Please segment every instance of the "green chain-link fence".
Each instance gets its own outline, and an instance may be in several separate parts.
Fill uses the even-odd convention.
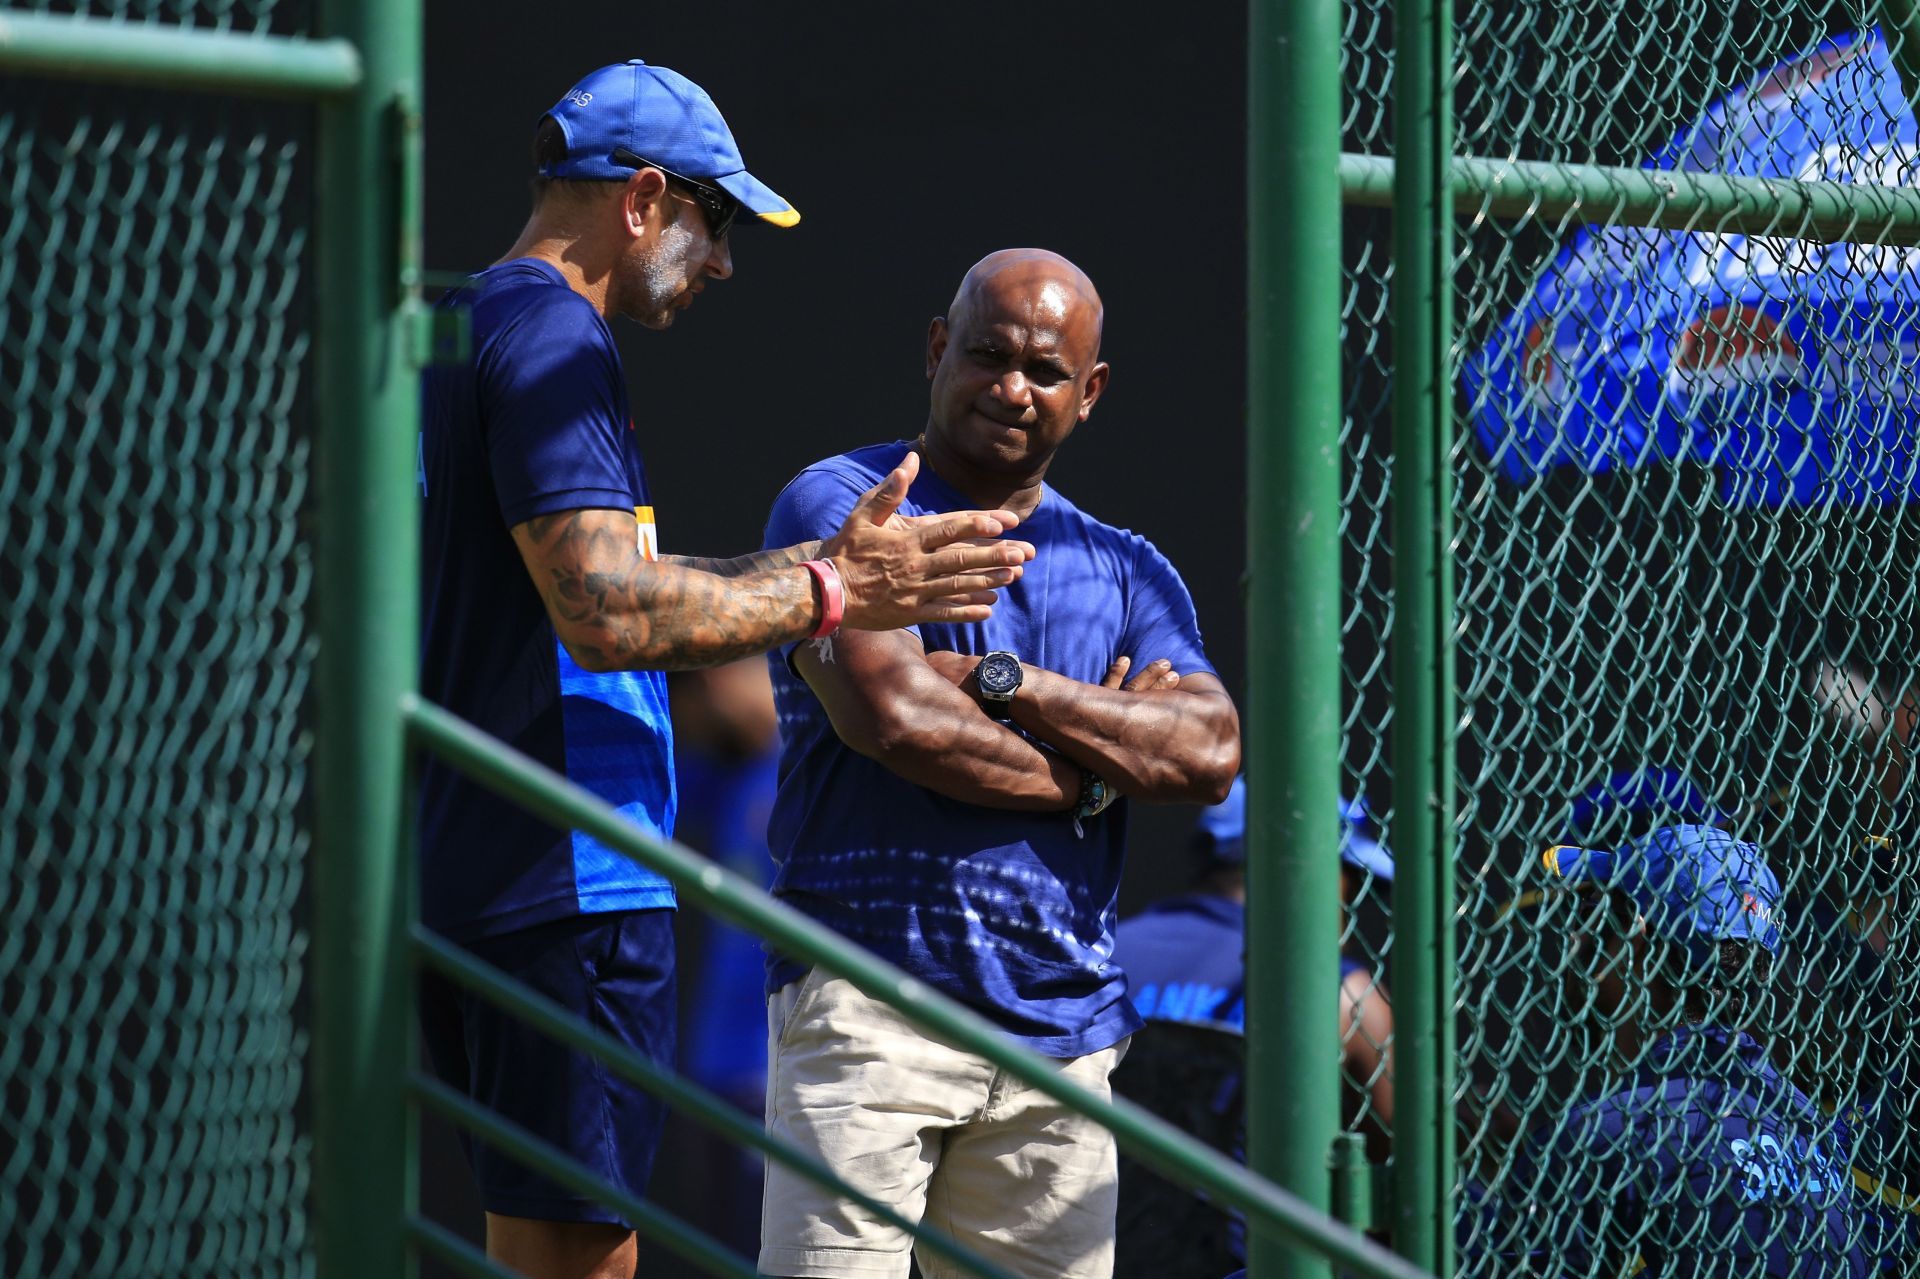
[[[1455,1222],[1462,1274],[1705,1273],[1737,1256],[1727,1204],[1844,1201],[1853,1243],[1879,1274],[1920,1270],[1911,1191],[1920,1188],[1911,978],[1920,908],[1913,893],[1916,541],[1920,263],[1908,232],[1781,221],[1772,233],[1708,210],[1652,230],[1600,176],[1582,204],[1566,169],[1531,172],[1524,199],[1465,196],[1455,206],[1449,360],[1454,676],[1456,973]],[[1659,1],[1644,5],[1556,2],[1459,5],[1452,13],[1453,154],[1489,159],[1914,187],[1920,168],[1897,28],[1883,37],[1878,5]],[[1625,1170],[1594,1129],[1578,1129],[1576,1103],[1692,1077],[1675,1116],[1740,1109],[1666,1054],[1673,1015],[1631,996],[1666,979],[1634,969],[1621,1012],[1592,996],[1612,954],[1577,942],[1602,924],[1541,863],[1545,849],[1565,842],[1606,849],[1677,821],[1712,822],[1757,845],[1781,885],[1779,950],[1748,1006],[1710,997],[1708,1022],[1749,1028],[1768,1062],[1814,1103],[1782,1139],[1830,1140],[1847,1174],[1839,1191],[1792,1158],[1740,1160],[1640,1116]],[[1409,624],[1394,608],[1390,214],[1351,205],[1345,213],[1344,780],[1393,828],[1421,779],[1396,779],[1391,740],[1397,696],[1383,655]],[[1394,151],[1393,6],[1360,0],[1345,6],[1343,148],[1378,157]],[[1359,892],[1346,951],[1396,986],[1392,894],[1375,882]],[[1678,1152],[1722,1169],[1676,1190],[1655,1165]],[[1349,1127],[1379,1123],[1350,1081]],[[1804,1274],[1832,1271],[1801,1241]],[[1549,1162],[1531,1144],[1563,1136]]]
[[[237,113],[228,102],[9,79],[0,102],[0,485],[0,732],[6,781],[0,783],[0,1079],[6,1082],[0,1117],[0,1273],[73,1277],[127,1268],[144,1274],[297,1275],[307,1270],[309,1143],[295,1119],[306,1039],[300,1005],[308,686],[312,566],[304,524],[309,488],[302,368],[308,344],[305,173],[312,127],[295,108]]]
[[[318,808],[312,766],[321,560],[314,486],[320,456],[350,451],[372,400],[337,356],[328,381],[316,335],[371,291],[377,315],[398,303],[389,256],[380,289],[361,291],[352,255],[332,252],[332,275],[317,270],[323,141],[348,166],[357,154],[348,129],[374,85],[354,44],[313,37],[307,4],[204,2],[0,6],[0,564],[0,1151],[0,1273],[10,1276],[302,1276],[351,1250],[341,1192],[321,1189],[321,1166],[342,1167],[353,1111],[315,1119],[316,1044],[353,1047],[311,1010],[320,950],[338,958],[353,925],[337,907],[333,939],[312,928]],[[330,199],[334,232],[360,205],[383,190]],[[398,1229],[367,1218],[356,1229],[397,1241]],[[313,398],[323,380],[335,395],[325,413]],[[370,315],[351,331],[384,332]]]

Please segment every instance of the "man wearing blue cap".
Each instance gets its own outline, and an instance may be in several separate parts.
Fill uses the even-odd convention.
[[[1243,1156],[1244,1065],[1245,781],[1237,778],[1226,801],[1202,811],[1193,842],[1200,864],[1190,892],[1155,903],[1119,926],[1114,957],[1128,974],[1130,997],[1146,1023],[1114,1077],[1114,1090],[1222,1150]],[[1122,1156],[1116,1279],[1213,1279],[1245,1261],[1244,1228],[1240,1219]],[[1389,1043],[1394,1025],[1386,991],[1367,964],[1343,952],[1339,959],[1342,1102],[1347,1127],[1365,1133],[1373,1161],[1385,1161],[1389,1151],[1392,1097]],[[1342,932],[1350,931],[1350,912],[1369,884],[1391,885],[1395,864],[1385,848],[1367,834],[1368,814],[1363,800],[1340,801]]]
[[[1554,1274],[1644,1273],[1650,1276],[1860,1276],[1869,1272],[1860,1241],[1866,1227],[1836,1124],[1779,1074],[1747,1028],[1759,1018],[1780,936],[1774,914],[1781,891],[1759,848],[1713,826],[1677,823],[1606,849],[1559,844],[1544,853],[1543,864],[1558,884],[1574,889],[1578,916],[1568,974],[1568,1005],[1630,1071],[1527,1139],[1503,1188],[1513,1217],[1515,1253],[1554,1257]],[[1611,1067],[1601,1061],[1588,1069],[1611,1077]]]
[[[799,639],[923,622],[984,620],[996,588],[1015,579],[1031,548],[992,539],[1017,522],[1011,513],[958,511],[925,521],[897,517],[918,459],[902,459],[821,539],[724,562],[661,555],[638,442],[662,423],[635,420],[607,319],[618,314],[663,329],[711,282],[731,276],[730,232],[740,218],[789,227],[799,215],[746,171],[728,128],[706,93],[677,73],[637,61],[601,68],[579,83],[542,119],[535,137],[535,209],[514,247],[445,302],[469,315],[472,359],[428,372],[417,472],[423,500],[422,694],[596,793],[650,831],[671,834],[677,804],[664,670],[714,665]],[[587,835],[557,830],[431,756],[423,762],[420,800],[421,910],[426,924],[652,1057],[672,1059],[674,1010],[671,886]],[[429,976],[421,995],[424,1042],[440,1077],[628,1191],[643,1191],[661,1131],[661,1104],[455,986]],[[471,1141],[494,1258],[530,1276],[632,1275],[633,1235],[616,1214]]]

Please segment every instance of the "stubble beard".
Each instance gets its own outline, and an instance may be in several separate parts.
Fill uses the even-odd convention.
[[[650,252],[634,263],[625,280],[632,300],[622,308],[624,314],[647,328],[668,328],[675,316],[674,302],[688,286],[687,265],[691,259],[694,234],[680,219],[662,226]]]

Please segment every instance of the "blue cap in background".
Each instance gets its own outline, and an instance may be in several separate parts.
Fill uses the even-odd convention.
[[[1649,765],[1634,769],[1617,771],[1585,790],[1574,802],[1569,820],[1575,839],[1591,833],[1601,820],[1612,813],[1657,814],[1665,821],[1714,825],[1726,823],[1728,817],[1712,805],[1705,793],[1681,770],[1663,765]]]
[[[1722,829],[1703,825],[1663,826],[1612,851],[1561,844],[1548,849],[1541,858],[1548,871],[1569,884],[1590,883],[1630,895],[1652,932],[1685,948],[1697,966],[1710,969],[1717,961],[1717,942],[1724,940],[1753,941],[1773,953],[1781,940],[1773,915],[1781,895],[1780,885],[1758,846],[1738,840]]]
[[[1593,832],[1599,822],[1614,812],[1654,812],[1669,822],[1696,822],[1702,826],[1719,826],[1728,820],[1684,772],[1663,764],[1646,764],[1640,768],[1625,768],[1586,788],[1572,803],[1572,835],[1577,838]]]
[[[708,182],[726,191],[762,220],[783,228],[797,223],[801,217],[786,200],[746,172],[736,142],[715,104],[703,89],[678,73],[637,59],[597,69],[572,88],[548,114],[559,124],[567,144],[566,160],[541,167],[541,177],[569,180],[625,180],[638,170],[613,161],[613,152],[622,147],[676,175]]]
[[[1343,862],[1366,872],[1390,885],[1394,879],[1395,864],[1391,854],[1384,845],[1366,834],[1371,818],[1365,797],[1350,800],[1341,799],[1340,812],[1343,820],[1340,853]]]
[[[1246,789],[1244,777],[1235,778],[1227,799],[1202,811],[1196,830],[1196,845],[1217,860],[1239,863],[1245,861]],[[1385,882],[1392,883],[1395,864],[1385,847],[1364,832],[1371,818],[1364,799],[1342,800],[1338,803],[1341,820],[1340,853],[1342,861],[1368,872]]]

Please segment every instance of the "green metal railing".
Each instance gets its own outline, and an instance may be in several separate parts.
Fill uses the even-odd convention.
[[[1255,1234],[1277,1232],[1364,1275],[1409,1279],[1423,1273],[1162,1120],[1123,1100],[1107,1101],[1064,1079],[1045,1060],[1015,1044],[990,1023],[692,850],[653,837],[583,788],[526,758],[436,706],[409,697],[404,712],[417,742],[456,768],[556,825],[582,831],[670,879],[685,902],[766,939],[784,953],[848,979],[867,995],[893,1006],[934,1035],[985,1058],[1014,1077],[1093,1118],[1112,1131],[1121,1147],[1168,1178],[1244,1211]],[[639,1061],[574,1017],[543,1016],[543,1028],[564,1033],[568,1042],[591,1048],[603,1060],[623,1062],[629,1079],[666,1095],[657,1072],[634,1068]],[[453,974],[463,982],[521,1010],[532,1005],[470,961]],[[422,957],[447,972],[458,952],[426,934],[415,932]],[[825,1169],[813,1169],[816,1179],[854,1193]],[[1324,1181],[1326,1152],[1318,1155]]]

